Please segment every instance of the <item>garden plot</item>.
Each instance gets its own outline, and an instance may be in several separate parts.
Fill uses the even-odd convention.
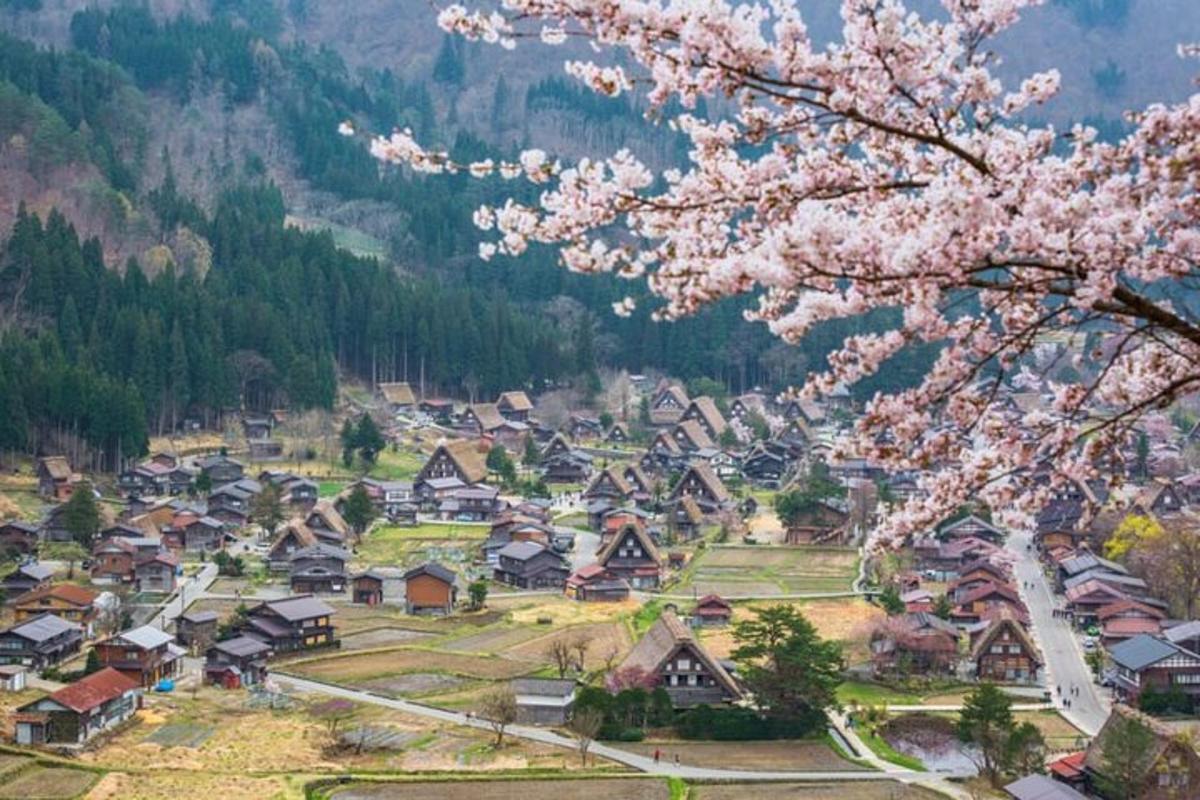
[[[180,747],[197,748],[210,738],[216,727],[189,723],[171,723],[163,725],[146,737],[144,741],[167,747]]]
[[[386,750],[397,751],[405,749],[408,745],[425,738],[423,734],[411,731],[406,731],[390,726],[362,725],[343,732],[340,736],[341,742],[346,746],[366,750]]]
[[[662,779],[639,778],[613,779],[545,780],[510,780],[355,784],[332,794],[338,800],[473,800],[484,797],[494,800],[610,800],[615,797],[624,800],[670,800],[671,793],[666,781]]]
[[[779,595],[848,591],[857,572],[858,554],[853,548],[818,547],[713,547],[698,556],[689,569],[689,577],[673,591],[702,594],[713,593],[734,597],[769,597]]]
[[[490,653],[502,653],[510,648],[543,635],[543,632],[531,627],[509,627],[480,631],[446,643],[441,645],[441,649],[459,652]]]
[[[342,651],[372,649],[407,643],[412,643],[433,638],[437,635],[430,632],[418,631],[396,627],[382,627],[364,630],[347,634],[341,637],[341,647]]]
[[[35,767],[21,771],[14,776],[7,778],[0,786],[0,797],[4,800],[67,800],[80,796],[92,786],[98,776],[93,772],[75,769],[51,767]]]
[[[467,681],[463,678],[443,673],[417,672],[401,674],[397,676],[373,679],[361,683],[361,687],[396,696],[412,696],[450,691],[463,686]]]

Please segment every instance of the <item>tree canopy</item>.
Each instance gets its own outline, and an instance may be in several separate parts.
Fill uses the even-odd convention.
[[[769,717],[810,721],[823,720],[826,709],[838,707],[836,692],[845,665],[840,644],[820,638],[815,628],[800,612],[789,605],[754,609],[752,618],[740,621],[733,628],[736,646],[731,655],[738,664],[740,677],[753,695],[757,706]]]

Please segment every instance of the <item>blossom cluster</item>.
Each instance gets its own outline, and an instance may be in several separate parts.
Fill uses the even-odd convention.
[[[655,115],[673,100],[686,111],[668,122],[690,140],[687,168],[656,173],[627,151],[566,166],[535,149],[514,163],[453,165],[444,153],[425,151],[404,131],[374,140],[371,151],[385,161],[428,172],[455,170],[529,180],[545,187],[537,203],[479,209],[475,222],[495,235],[480,255],[520,255],[532,241],[557,245],[567,269],[645,279],[664,319],[687,315],[723,297],[753,293],[758,301],[750,316],[788,342],[799,342],[816,324],[888,307],[903,311],[894,330],[851,337],[805,389],[816,395],[876,373],[904,347],[937,342],[941,352],[919,386],[872,398],[846,446],[896,469],[919,471],[925,494],[893,512],[879,530],[878,547],[928,527],[963,501],[980,499],[1013,524],[1029,526],[1039,506],[1068,481],[1095,477],[1097,460],[1127,440],[1138,418],[1197,388],[1200,377],[1200,324],[1176,298],[1200,260],[1200,94],[1176,105],[1154,105],[1130,116],[1135,130],[1119,143],[1105,143],[1083,125],[1065,132],[1021,122],[1021,114],[1053,97],[1061,80],[1056,70],[1030,76],[1009,92],[995,75],[988,43],[1041,0],[942,0],[944,14],[924,18],[901,0],[843,0],[841,41],[820,47],[811,40],[797,0],[742,4],[717,0],[498,0],[483,10],[450,4],[438,17],[444,30],[507,47],[526,37],[557,45],[570,36],[587,37],[599,52],[622,51],[621,67],[570,62],[567,71],[596,92],[614,96],[639,85]],[[1081,359],[1082,381],[1036,376],[1052,400],[1046,408],[1018,414],[1001,402],[1003,385],[1027,371],[1033,354],[1047,339],[1092,331],[1097,345]],[[703,118],[689,111],[700,98],[723,97],[727,113]],[[614,310],[631,314],[633,301],[624,300]]]

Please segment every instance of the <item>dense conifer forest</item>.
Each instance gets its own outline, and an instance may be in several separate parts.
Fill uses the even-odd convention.
[[[276,41],[279,19],[268,4],[217,2],[211,19],[158,21],[143,7],[80,11],[70,23],[74,51],[49,51],[10,37],[0,37],[0,133],[25,137],[32,169],[46,172],[65,165],[89,165],[101,176],[113,203],[142,209],[163,242],[182,232],[202,243],[204,265],[104,264],[102,242],[82,239],[61,214],[20,214],[0,259],[0,302],[9,313],[0,344],[0,449],[36,451],[66,438],[83,444],[94,466],[112,469],[145,449],[148,436],[173,429],[186,418],[212,425],[226,408],[329,407],[334,402],[339,374],[359,380],[409,380],[431,392],[484,397],[518,386],[537,389],[563,381],[591,387],[598,367],[659,368],[683,378],[714,377],[736,392],[755,384],[783,386],[817,365],[847,331],[838,325],[816,332],[802,349],[787,348],[741,318],[744,304],[732,302],[671,326],[653,322],[645,309],[626,320],[609,314],[611,303],[637,288],[620,282],[573,275],[558,267],[552,250],[535,250],[524,259],[480,262],[470,210],[524,189],[515,183],[383,171],[358,142],[337,135],[338,123],[349,118],[368,131],[409,126],[428,142],[448,137],[430,96],[462,79],[462,44],[444,44],[431,86],[383,71],[352,74],[333,51]],[[246,168],[208,210],[178,190],[167,153],[147,153],[145,111],[149,103],[182,103],[215,92],[231,107],[261,103],[286,137],[302,176],[315,188],[349,200],[383,201],[400,209],[407,223],[393,233],[390,256],[404,271],[339,250],[329,234],[286,228],[284,198],[276,188]],[[607,103],[563,80],[552,78],[527,88],[525,113],[568,110],[595,124],[640,116],[631,102]],[[461,160],[508,155],[461,131],[445,142]],[[904,356],[886,378],[892,382],[918,374],[926,353]],[[168,166],[159,185],[144,185],[147,160],[159,156]],[[495,113],[520,100],[497,88]]]

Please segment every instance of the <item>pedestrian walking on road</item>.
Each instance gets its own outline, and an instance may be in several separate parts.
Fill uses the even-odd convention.
[[[675,767],[679,767],[680,765],[680,761],[679,754],[677,753],[675,754],[674,755],[674,763]]]
[[[1057,685],[1056,688],[1056,692],[1060,697],[1062,693],[1061,690],[1061,685]]]
[[[658,764],[660,762],[661,752],[657,747],[653,753],[653,759],[655,764]]]

